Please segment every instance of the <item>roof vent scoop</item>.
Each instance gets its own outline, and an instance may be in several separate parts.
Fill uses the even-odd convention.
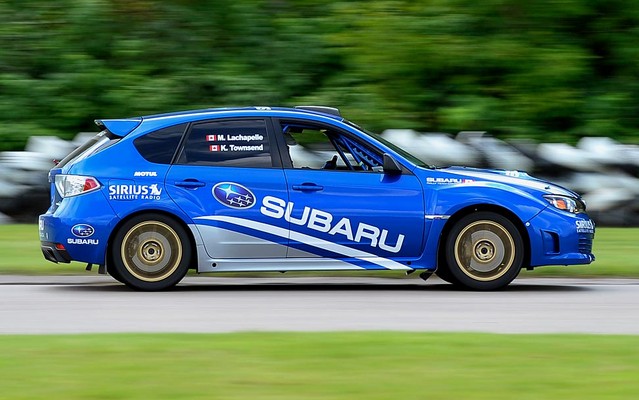
[[[304,110],[309,111],[327,114],[341,117],[341,113],[340,113],[339,109],[331,107],[323,106],[295,106],[296,109]]]

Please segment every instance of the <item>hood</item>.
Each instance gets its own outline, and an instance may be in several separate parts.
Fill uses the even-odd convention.
[[[522,171],[491,170],[466,167],[449,167],[434,170],[442,173],[449,174],[451,179],[463,179],[465,184],[471,181],[484,182],[491,182],[514,186],[525,189],[530,189],[550,194],[556,194],[579,198],[580,196],[575,192],[550,182],[533,177]]]

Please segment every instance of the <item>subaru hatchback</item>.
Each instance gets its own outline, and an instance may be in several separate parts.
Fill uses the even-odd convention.
[[[585,212],[585,204],[577,193],[520,172],[456,167],[437,168],[429,166],[379,136],[365,131],[342,117],[336,108],[310,106],[293,108],[260,107],[198,110],[133,118],[96,120],[101,132],[66,157],[50,172],[51,206],[39,220],[41,247],[46,260],[65,263],[77,261],[98,265],[100,271],[137,290],[162,290],[176,285],[191,268],[199,272],[225,272],[386,270],[419,271],[423,280],[435,272],[442,280],[473,290],[494,290],[508,285],[522,269],[548,265],[591,264],[594,224]]]

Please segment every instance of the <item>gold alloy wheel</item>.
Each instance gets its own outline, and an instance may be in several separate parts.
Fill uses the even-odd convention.
[[[513,237],[507,229],[499,223],[489,220],[479,220],[468,225],[457,236],[454,246],[454,253],[455,259],[462,272],[474,280],[483,281],[493,281],[504,275],[513,265],[515,258],[515,246]]]
[[[137,279],[148,282],[156,282],[167,278],[173,274],[179,266],[182,258],[183,247],[179,237],[175,230],[168,225],[158,221],[144,221],[133,226],[124,237],[121,248],[121,257],[124,267]]]

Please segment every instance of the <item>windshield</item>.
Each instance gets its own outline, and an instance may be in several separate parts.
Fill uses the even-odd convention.
[[[348,120],[344,120],[343,122],[367,134],[380,142],[390,148],[397,153],[408,160],[412,163],[420,167],[429,168],[434,168],[405,150],[384,138],[380,135],[376,133],[367,130]]]

